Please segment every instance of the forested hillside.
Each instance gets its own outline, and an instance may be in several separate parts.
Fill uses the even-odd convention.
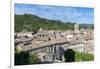
[[[42,28],[48,30],[70,30],[68,29],[73,30],[74,30],[74,25],[75,23],[68,22],[64,23],[60,21],[56,20],[50,20],[42,18],[39,17],[34,15],[29,14],[25,14],[23,15],[15,15],[15,32],[29,31],[36,31],[40,28]],[[81,26],[80,25],[80,27],[81,27]]]

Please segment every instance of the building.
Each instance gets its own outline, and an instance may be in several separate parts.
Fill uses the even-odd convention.
[[[64,61],[64,51],[68,49],[72,49],[74,51],[78,52],[89,53],[93,54],[94,50],[94,36],[93,31],[88,30],[84,29],[83,30],[79,30],[79,25],[77,24],[76,23],[74,27],[75,29],[74,31],[70,30],[63,31],[59,30],[42,30],[42,28],[40,28],[38,32],[36,34],[32,35],[32,33],[18,33],[14,34],[18,36],[15,39],[16,47],[21,50],[26,51],[36,52],[41,60],[41,62],[55,62]]]
[[[74,31],[77,33],[79,33],[79,24],[75,24],[74,27]]]

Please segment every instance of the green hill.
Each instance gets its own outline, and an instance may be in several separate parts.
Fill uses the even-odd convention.
[[[74,24],[76,23],[66,22],[66,23],[56,20],[50,20],[38,17],[39,16],[28,14],[25,14],[21,15],[15,15],[15,32],[29,31],[36,31],[40,28],[42,28],[48,30],[74,30]]]
[[[70,23],[71,22],[64,23],[60,21],[53,20],[49,20],[47,19],[41,18],[37,16],[29,14],[25,14],[23,15],[15,15],[15,32],[20,32],[24,30],[24,31],[28,31],[39,30],[37,29],[41,28],[49,30],[53,30],[51,29],[56,30],[65,30],[69,29],[73,30],[74,28],[74,24]]]

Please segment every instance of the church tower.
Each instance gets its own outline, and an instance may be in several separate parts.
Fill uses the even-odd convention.
[[[75,24],[74,26],[74,30],[75,32],[79,32],[79,24]]]

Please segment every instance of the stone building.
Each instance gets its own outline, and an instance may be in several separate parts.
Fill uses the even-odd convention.
[[[75,24],[74,27],[75,32],[78,33],[79,33],[79,24]]]
[[[79,30],[79,25],[77,24],[75,24],[75,29],[74,31],[70,30],[63,31],[59,30],[44,30],[41,28],[40,27],[39,31],[35,34],[33,36],[31,32],[27,33],[28,32],[24,33],[18,33],[14,34],[18,36],[15,39],[16,47],[19,48],[21,49],[19,50],[27,51],[36,52],[41,60],[41,62],[60,62],[58,61],[64,62],[64,51],[68,49],[72,49],[74,51],[86,53],[92,53],[93,55],[94,49],[94,36],[93,31],[88,30],[84,29],[83,30]],[[60,43],[61,42],[63,43]]]

